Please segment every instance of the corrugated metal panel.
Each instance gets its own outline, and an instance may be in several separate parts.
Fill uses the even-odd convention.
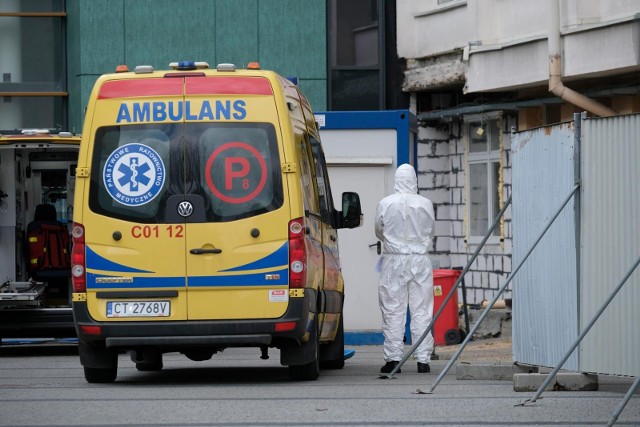
[[[619,283],[640,254],[640,114],[608,118],[583,120],[582,157],[582,171],[583,193],[582,197],[580,323],[581,329],[586,326]],[[640,271],[636,270],[585,338],[580,347],[580,371],[636,376],[640,374]]]
[[[513,283],[513,343],[514,361],[527,364],[554,367],[578,336],[576,261],[574,203],[572,198],[515,277]],[[516,134],[512,146],[512,173],[513,269],[519,264],[550,220],[574,188],[574,133],[573,122],[552,127],[537,129]],[[578,358],[576,351],[564,365],[565,369],[577,370]]]

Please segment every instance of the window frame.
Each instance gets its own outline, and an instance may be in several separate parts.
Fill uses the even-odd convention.
[[[383,0],[376,0],[377,22],[373,26],[377,27],[377,47],[378,63],[374,65],[339,65],[334,62],[333,56],[337,55],[336,48],[338,41],[336,38],[337,25],[331,19],[336,18],[335,6],[339,0],[332,0],[327,2],[327,44],[328,48],[327,73],[327,109],[330,111],[340,111],[345,109],[334,105],[334,89],[337,84],[334,80],[335,73],[348,72],[367,72],[376,73],[378,103],[377,108],[366,108],[365,110],[372,111],[384,109],[386,102],[386,98],[385,83],[386,79],[385,66],[386,62],[385,49],[385,36],[386,20]],[[341,20],[347,17],[341,16]]]
[[[50,101],[52,106],[44,105],[44,111],[49,112],[48,108],[52,108],[51,115],[52,123],[36,125],[15,123],[11,128],[36,127],[66,130],[68,125],[68,94],[67,90],[66,37],[66,2],[63,0],[53,1],[49,8],[38,5],[30,5],[32,10],[23,10],[21,3],[18,11],[0,5],[0,17],[8,17],[20,19],[22,24],[27,27],[42,18],[60,19],[59,26],[60,33],[58,38],[59,50],[60,81],[49,82],[43,86],[40,82],[4,82],[4,75],[0,81],[0,98],[7,99],[15,98],[21,101],[30,102],[34,99]],[[17,108],[26,108],[20,106]]]
[[[466,157],[465,168],[465,239],[468,244],[479,244],[498,213],[502,205],[503,173],[503,166],[502,162],[503,150],[502,132],[503,118],[500,112],[491,113],[489,114],[464,116],[465,153]],[[486,191],[487,220],[486,229],[482,235],[472,235],[472,224],[471,169],[471,165],[486,165],[486,172],[487,181],[484,187]],[[470,142],[472,125],[479,122],[485,124],[483,128],[486,134],[486,150],[472,152]],[[504,216],[492,235],[488,238],[486,243],[490,245],[500,244],[504,238]],[[492,165],[497,165],[498,169],[497,177],[493,172]],[[497,141],[497,147],[492,147],[492,141]]]

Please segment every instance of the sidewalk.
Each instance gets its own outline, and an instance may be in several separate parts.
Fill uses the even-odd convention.
[[[511,336],[503,337],[474,340],[469,341],[458,357],[455,363],[480,364],[513,365],[512,341]],[[452,359],[456,352],[461,348],[462,344],[456,344],[458,345],[440,346],[435,347],[435,354],[441,360],[448,360]]]

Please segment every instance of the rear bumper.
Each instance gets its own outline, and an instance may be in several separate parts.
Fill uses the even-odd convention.
[[[122,349],[158,348],[164,351],[177,351],[190,348],[214,348],[270,346],[280,347],[294,342],[301,343],[309,325],[311,308],[316,306],[314,292],[305,292],[305,298],[290,298],[288,309],[282,317],[275,319],[170,321],[95,322],[90,316],[85,302],[73,302],[73,310],[78,338],[86,344],[104,344],[107,348]],[[283,332],[276,332],[276,325],[283,322],[295,322],[295,329]],[[82,326],[99,327],[101,332],[99,335],[91,335],[83,332]]]
[[[0,310],[0,338],[69,338],[76,337],[76,331],[74,325],[73,313],[71,308],[4,308]]]

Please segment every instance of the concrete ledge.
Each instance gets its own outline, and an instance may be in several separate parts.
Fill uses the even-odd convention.
[[[564,372],[559,372],[546,388],[547,391],[598,391],[598,376],[589,374]],[[549,374],[537,373],[517,373],[513,375],[514,392],[524,392],[537,391],[547,378]]]
[[[507,380],[512,381],[514,373],[512,365],[477,364],[458,364],[456,367],[456,379],[461,380]]]

